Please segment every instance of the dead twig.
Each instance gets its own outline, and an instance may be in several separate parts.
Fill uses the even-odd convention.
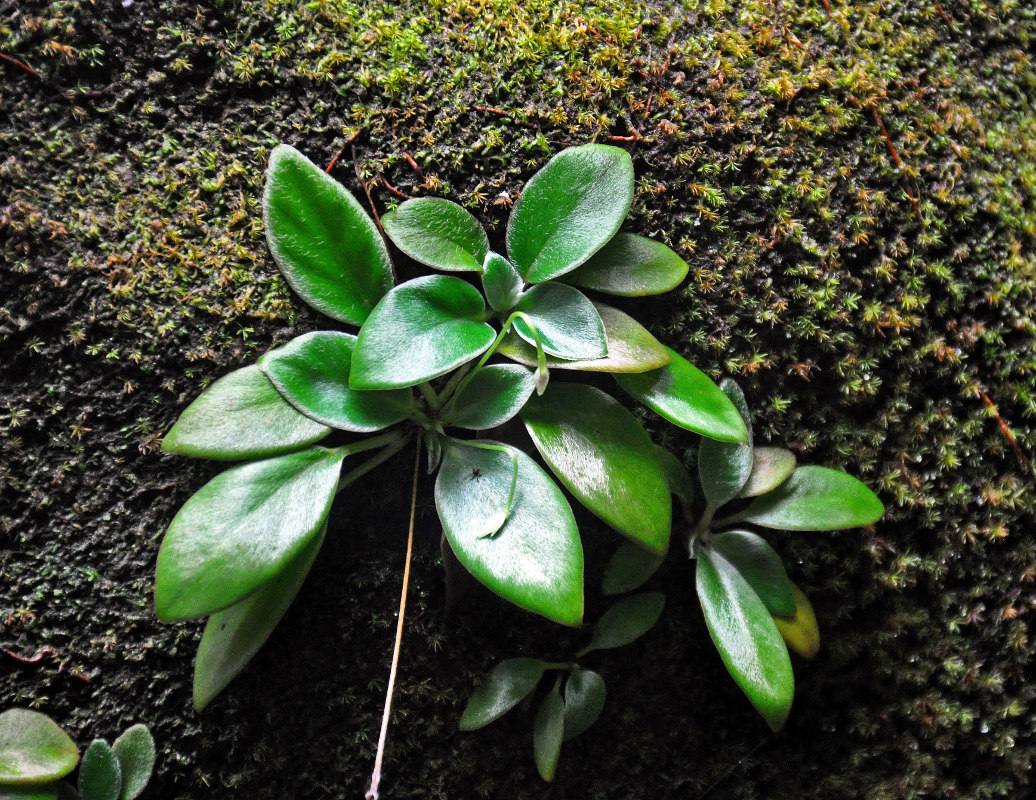
[[[18,59],[3,53],[0,53],[0,58],[22,69],[35,77],[40,77],[36,71],[28,65]]]
[[[1028,464],[1029,460],[1017,442],[1008,426],[1000,414],[997,408],[990,398],[980,386],[976,386],[975,391],[982,400],[993,416],[996,420],[1002,434],[1012,446],[1019,461],[1023,465]]]

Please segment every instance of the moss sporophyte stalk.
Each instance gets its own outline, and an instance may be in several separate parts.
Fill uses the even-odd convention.
[[[844,473],[821,467],[798,467],[789,450],[754,447],[744,396],[729,380],[719,385],[602,296],[634,297],[665,293],[682,283],[689,265],[658,240],[619,231],[635,194],[631,156],[615,146],[590,144],[561,151],[527,182],[509,217],[504,243],[495,250],[480,222],[461,206],[440,198],[409,199],[381,220],[387,237],[403,256],[435,272],[397,284],[388,245],[357,199],[299,152],[282,144],[270,156],[262,207],[267,240],[280,271],[302,300],[341,326],[300,336],[213,383],[186,409],[162,442],[166,452],[238,462],[203,486],[176,514],[160,547],[155,582],[156,611],[165,622],[209,617],[195,663],[194,700],[200,711],[248,664],[288,608],[320,551],[336,494],[410,445],[423,452],[445,538],[460,564],[502,599],[565,626],[582,625],[584,608],[582,543],[568,498],[574,498],[624,538],[604,577],[606,593],[628,592],[648,578],[669,550],[674,494],[687,516],[702,521],[678,537],[695,559],[698,591],[711,635],[729,671],[772,728],[783,725],[794,693],[787,646],[808,652],[817,636],[807,600],[791,583],[776,554],[753,529],[813,530],[872,524],[883,508],[868,488]],[[494,671],[461,722],[468,729],[489,723],[536,689],[543,675],[554,676],[536,719],[535,756],[541,776],[553,777],[562,742],[589,728],[603,707],[603,678],[578,664],[525,663]],[[657,621],[665,599],[656,593],[622,600],[599,621],[591,645],[576,656],[634,641]],[[609,393],[616,386],[669,422],[702,437],[694,478],[674,455],[656,446],[635,415]],[[418,476],[415,462],[404,585],[381,737],[369,797],[376,796],[403,624]],[[530,437],[532,454],[486,433],[517,417]]]

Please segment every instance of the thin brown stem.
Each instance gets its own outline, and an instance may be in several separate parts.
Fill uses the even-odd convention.
[[[374,769],[372,773],[370,788],[365,796],[365,800],[378,800],[381,770],[389,723],[403,629],[411,564],[421,448],[421,434],[417,438],[417,445],[413,473],[411,506],[406,555],[396,633],[380,733]]]
[[[369,187],[363,176],[357,156],[355,145],[350,145],[355,174],[367,198],[370,210],[383,239],[388,239],[380,218],[375,207]],[[397,276],[395,266],[390,253],[389,256],[389,263],[393,284],[396,284]]]

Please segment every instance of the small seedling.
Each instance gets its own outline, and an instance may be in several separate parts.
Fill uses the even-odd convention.
[[[139,724],[130,727],[110,745],[102,739],[95,740],[86,750],[80,762],[77,744],[46,714],[22,709],[11,709],[0,715],[0,797],[4,800],[133,800],[142,793],[151,777],[155,760],[154,741],[146,726]],[[63,781],[79,764],[77,785]]]
[[[533,694],[545,675],[553,676],[551,688],[542,696],[535,719],[533,735],[533,755],[539,773],[544,780],[551,781],[554,777],[563,743],[581,735],[595,723],[604,709],[606,695],[605,680],[597,673],[574,661],[555,663],[529,658],[516,658],[503,661],[491,670],[470,698],[460,722],[461,729],[467,731],[479,729],[495,721]],[[625,598],[609,608],[594,627],[591,642],[575,655],[581,659],[593,651],[619,647],[632,643],[655,625],[664,609],[665,597],[660,593],[645,593]]]

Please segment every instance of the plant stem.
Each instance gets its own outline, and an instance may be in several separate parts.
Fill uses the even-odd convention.
[[[345,454],[346,457],[393,444],[397,442],[405,440],[405,435],[402,431],[397,429],[350,444],[341,446],[335,449]]]
[[[439,408],[443,408],[446,404],[453,396],[457,389],[458,385],[467,375],[469,371],[468,365],[464,365],[456,370],[442,390],[438,395]]]
[[[711,504],[707,504],[700,519],[690,532],[685,543],[686,548],[689,553],[693,553],[693,547],[695,539],[701,537],[709,532],[711,526],[713,526],[713,518],[718,507]]]
[[[387,446],[380,452],[346,474],[340,477],[336,493],[341,491],[364,475],[387,461],[403,449],[409,440],[408,437],[398,439]]]
[[[411,506],[406,555],[396,633],[380,733],[374,769],[372,773],[370,788],[365,796],[365,800],[378,800],[379,796],[378,790],[381,777],[381,769],[386,741],[399,656],[405,615],[412,552],[421,448],[421,433],[418,434],[413,474]]]
[[[429,383],[426,381],[417,385],[417,387],[421,393],[429,407],[433,411],[438,411],[441,407],[439,398]]]

